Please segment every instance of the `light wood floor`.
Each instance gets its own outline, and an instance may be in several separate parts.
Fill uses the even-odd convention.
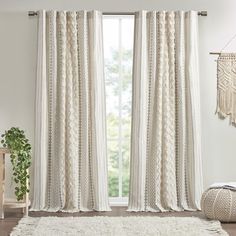
[[[203,214],[200,212],[191,212],[169,213],[150,213],[142,212],[136,213],[126,212],[126,208],[124,207],[112,207],[112,211],[110,212],[83,212],[70,214],[68,213],[58,213],[36,212],[30,212],[29,216],[33,217],[54,216],[62,217],[69,216],[85,216],[89,217],[96,216],[159,216],[163,217],[168,216],[175,216],[188,217],[193,216],[201,218],[203,218]],[[0,220],[0,236],[8,236],[13,228],[16,225],[23,215],[22,214],[19,210],[14,209],[14,210],[10,209],[5,212],[5,218],[4,220]],[[236,223],[230,223],[224,224],[226,223],[222,224],[223,229],[227,231],[228,232],[230,236],[236,236]]]

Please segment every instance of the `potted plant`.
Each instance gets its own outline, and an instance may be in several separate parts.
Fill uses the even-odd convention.
[[[13,173],[12,179],[15,183],[16,185],[15,189],[15,193],[17,201],[23,200],[24,196],[29,192],[29,190],[27,186],[27,181],[29,180],[29,176],[28,169],[30,167],[31,163],[31,144],[30,146],[29,141],[26,137],[24,131],[19,129],[20,128],[13,127],[12,128],[6,131],[5,132],[5,133],[1,135],[2,139],[1,141],[2,145],[10,151],[10,160],[12,165]]]

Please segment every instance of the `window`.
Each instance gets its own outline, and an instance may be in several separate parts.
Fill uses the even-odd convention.
[[[105,71],[106,95],[107,121],[107,135],[108,157],[108,172],[109,194],[111,204],[127,204],[129,191],[129,178],[130,144],[131,122],[132,81],[133,41],[134,21],[133,16],[104,16],[103,21],[104,43]]]

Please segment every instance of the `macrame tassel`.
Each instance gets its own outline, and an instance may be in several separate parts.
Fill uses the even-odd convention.
[[[234,126],[236,127],[236,93],[234,92],[232,92],[232,113],[230,117],[230,123]]]
[[[231,113],[230,108],[231,110],[232,97],[230,92],[222,89],[221,90],[218,86],[217,99],[217,108],[216,113],[218,114],[219,118],[223,119],[227,117]]]

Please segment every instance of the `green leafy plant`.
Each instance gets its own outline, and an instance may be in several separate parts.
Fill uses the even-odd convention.
[[[13,175],[12,180],[16,183],[15,192],[16,197],[18,201],[23,200],[25,194],[30,191],[27,187],[27,181],[29,177],[28,171],[27,171],[31,164],[31,144],[30,146],[29,141],[26,137],[24,131],[19,129],[20,128],[12,127],[12,128],[6,131],[5,132],[5,133],[1,135],[2,139],[1,142],[3,146],[4,147],[9,149],[10,151],[10,158],[13,170]]]

